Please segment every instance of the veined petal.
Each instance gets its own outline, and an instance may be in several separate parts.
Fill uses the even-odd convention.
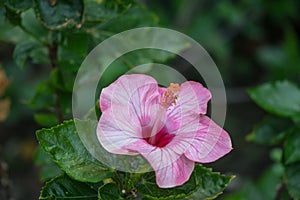
[[[168,188],[177,186],[181,185],[186,182],[189,178],[194,168],[194,161],[188,160],[184,154],[180,155],[177,154],[169,148],[161,148],[150,145],[146,141],[142,139],[135,143],[133,143],[126,147],[132,151],[136,151],[143,155],[148,161],[152,167],[155,172],[157,185],[162,188]]]
[[[193,142],[185,153],[185,156],[189,159],[193,161],[203,163],[212,162],[227,154],[232,150],[232,146],[230,138],[227,132],[220,127],[209,118],[206,116],[201,116],[200,119],[199,129],[197,132]]]
[[[179,94],[179,99],[178,100],[182,106],[190,107],[191,109],[192,110],[197,112],[201,114],[206,114],[208,101],[211,99],[211,95],[210,91],[201,84],[197,82],[192,81],[188,81],[186,82],[185,82],[180,86],[181,90]],[[181,95],[182,98],[180,98]]]
[[[122,107],[113,107],[113,109],[109,109],[103,112],[98,124],[97,129],[97,135],[98,139],[103,147],[108,151],[112,153],[123,154],[130,154],[128,155],[136,154],[123,148],[123,147],[128,145],[142,138],[142,127],[140,126],[138,117]]]
[[[183,184],[187,181],[188,181],[194,168],[194,162],[186,158],[185,155],[183,155],[171,164],[161,169],[155,171],[156,177],[156,181],[157,185],[161,188],[168,188],[182,185]]]
[[[166,145],[166,147],[171,149],[175,152],[180,155],[186,152],[190,146],[193,142],[195,137],[196,137],[197,130],[199,129],[199,115],[198,115],[194,113],[187,116],[186,123],[185,123],[178,125],[176,124],[178,128],[176,129],[169,129],[169,133],[175,135],[175,136],[170,143]],[[167,122],[168,123],[169,123],[170,119],[170,117]],[[167,128],[169,126],[171,126],[167,124]]]
[[[178,98],[175,106],[171,107],[170,108],[167,113],[168,118],[172,118],[174,120],[183,124],[189,123],[190,117],[190,115],[201,114],[205,114],[207,110],[207,106],[208,102],[211,98],[211,94],[209,90],[204,87],[199,83],[192,81],[188,81],[183,83],[180,87],[181,90],[178,94]]]
[[[132,143],[125,147],[127,149],[130,151],[137,152],[144,156],[155,171],[163,168],[168,166],[180,158],[181,155],[178,154],[170,148],[162,147],[164,148],[157,147],[150,144],[144,139],[140,139],[140,140],[134,143]]]
[[[157,88],[157,84],[156,80],[149,76],[141,74],[133,74],[131,75],[124,75],[120,77],[114,82],[107,87],[103,89],[102,90],[100,97],[100,107],[102,111],[102,112],[111,107],[111,104],[116,102],[120,105],[122,105],[127,106],[130,98],[133,91],[135,91],[142,86],[148,85],[152,86],[156,85]]]
[[[157,112],[158,106],[157,104],[159,99],[158,85],[155,79],[149,76],[140,74],[134,74],[130,75],[123,75],[113,83],[106,88],[103,89],[100,96],[100,107],[103,113],[110,108],[118,107],[122,106],[126,109],[129,108],[131,112],[136,114],[138,116],[141,126],[151,125],[154,121],[155,116]]]

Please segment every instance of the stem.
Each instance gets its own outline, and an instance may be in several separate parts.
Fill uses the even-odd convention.
[[[57,58],[57,54],[58,46],[56,42],[52,42],[52,43],[53,44],[49,45],[48,46],[49,57],[51,62],[51,66],[52,68],[56,68]]]
[[[51,66],[53,69],[57,68],[57,60],[58,44],[56,42],[52,42],[49,46],[48,44],[48,54],[51,62]],[[63,116],[61,110],[61,106],[59,100],[59,90],[57,89],[56,88],[54,96],[55,104],[55,112],[59,122],[63,122]]]
[[[276,197],[275,195],[275,200],[280,200],[285,190],[286,185],[285,184],[283,181],[279,186],[277,190]]]
[[[140,173],[129,173],[129,179],[127,180],[129,184],[128,184],[131,190],[132,189],[133,189],[137,187],[137,183],[138,183],[140,178],[142,174]]]
[[[124,186],[122,181],[119,175],[115,169],[114,172],[114,173],[117,179],[116,181],[118,182],[122,190],[124,189]]]

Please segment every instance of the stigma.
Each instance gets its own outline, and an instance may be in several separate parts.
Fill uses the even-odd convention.
[[[179,84],[177,84],[171,83],[170,85],[164,92],[159,103],[162,107],[164,109],[166,109],[172,106],[176,105],[176,102],[178,98],[178,92],[180,91],[180,87]]]

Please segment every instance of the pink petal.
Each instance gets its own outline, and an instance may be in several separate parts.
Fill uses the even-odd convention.
[[[128,155],[137,154],[122,148],[138,140],[142,137],[142,128],[139,124],[139,118],[134,114],[132,114],[122,107],[118,106],[113,109],[108,109],[103,112],[98,124],[97,129],[97,135],[98,139],[103,147],[108,151],[112,153],[123,154],[130,154]]]
[[[129,100],[131,97],[132,92],[135,91],[142,86],[148,85],[153,86],[157,85],[157,84],[156,80],[149,76],[141,74],[134,74],[130,75],[123,75],[120,77],[114,82],[107,87],[102,90],[100,97],[100,107],[102,111],[102,112],[108,108],[110,108],[112,103],[118,102],[120,106],[121,105],[128,105]]]
[[[159,187],[164,188],[174,187],[181,185],[186,182],[189,178],[193,170],[194,166],[194,162],[186,158],[185,155],[179,155],[169,148],[161,148],[150,145],[143,139],[131,144],[127,148],[133,151],[136,151],[143,155],[148,161],[154,170],[156,174],[156,181]]]
[[[134,112],[138,117],[140,121],[140,126],[145,126],[149,125],[153,121],[151,116],[156,115],[158,107],[157,103],[160,95],[158,91],[158,85],[155,79],[149,76],[140,74],[133,74],[131,75],[124,75],[122,76],[106,88],[103,89],[100,96],[100,107],[103,113],[109,108],[113,108],[117,106],[124,106],[124,109],[130,108],[131,112]]]
[[[171,164],[161,169],[155,171],[156,177],[156,181],[157,185],[161,188],[168,188],[182,185],[183,184],[187,181],[188,181],[194,168],[194,162],[188,159],[183,155],[181,157]]]
[[[191,115],[205,114],[206,113],[208,101],[211,99],[211,94],[209,90],[204,87],[199,83],[191,81],[190,81],[183,83],[180,87],[181,91],[178,94],[178,99],[175,106],[170,108],[167,114],[169,119],[170,118],[171,118],[175,121],[179,122],[183,124],[189,123],[189,119]]]
[[[175,135],[175,136],[170,143],[165,146],[166,147],[171,149],[175,152],[180,155],[186,152],[190,146],[193,142],[197,132],[199,129],[199,115],[193,114],[191,114],[187,116],[187,121],[185,121],[189,123],[183,123],[178,126],[177,122],[173,122],[174,125],[173,129],[169,129],[169,133]],[[168,119],[166,123],[170,123],[170,119]],[[167,128],[168,127],[172,125],[167,124]],[[174,129],[177,125],[178,128]]]
[[[163,168],[166,167],[174,162],[178,159],[179,159],[181,155],[176,153],[173,149],[165,147],[161,148],[159,147],[153,146],[150,144],[144,139],[140,139],[139,141],[130,144],[126,147],[125,148],[131,151],[137,152],[144,156],[155,171]]]
[[[218,159],[231,151],[232,149],[231,141],[228,133],[216,124],[209,118],[206,116],[201,116],[200,119],[199,129],[197,132],[193,142],[185,153],[185,156],[189,159],[193,161],[203,163],[212,162]]]
[[[180,86],[181,90],[179,94],[179,96],[182,96],[182,99],[179,97],[179,101],[181,105],[189,106],[192,110],[200,113],[201,114],[205,114],[207,109],[207,104],[210,99],[211,99],[211,95],[210,91],[201,84],[197,82],[191,81],[187,81]]]

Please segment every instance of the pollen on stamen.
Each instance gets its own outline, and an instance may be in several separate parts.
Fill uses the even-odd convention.
[[[171,83],[169,87],[165,90],[162,97],[160,101],[160,105],[165,109],[169,108],[172,105],[176,105],[176,101],[178,98],[178,94],[176,94],[180,91],[180,87],[179,84],[177,84]]]

